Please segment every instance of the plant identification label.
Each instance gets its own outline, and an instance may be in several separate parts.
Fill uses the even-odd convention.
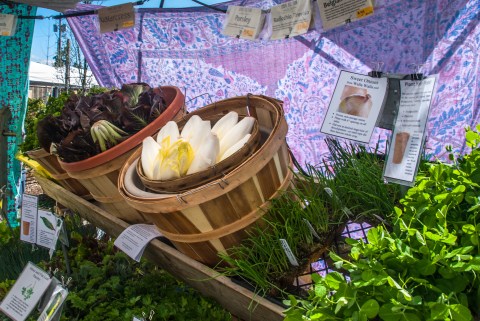
[[[17,16],[9,14],[0,14],[0,35],[3,36],[11,36],[15,34],[15,32],[17,21]]]
[[[375,78],[365,75],[350,72],[341,70],[339,77],[325,117],[322,125],[320,131],[325,134],[348,139],[362,143],[368,144],[386,99],[388,78]]]
[[[35,307],[40,299],[47,289],[51,281],[49,275],[32,263],[30,261],[24,269],[17,280],[0,305],[0,310],[15,321],[24,321],[29,315]]]
[[[320,240],[320,238],[318,234],[315,230],[312,225],[308,220],[304,218],[303,220],[309,229],[313,237],[314,237],[319,240]]]
[[[374,9],[372,0],[318,0],[317,2],[322,22],[323,29],[326,30],[339,26],[364,18],[374,13]]]
[[[422,80],[400,80],[400,98],[398,114],[395,123],[391,143],[389,148],[387,161],[384,170],[384,176],[386,180],[409,186],[413,186],[419,163],[425,135],[425,128],[432,99],[436,80],[436,75]]]
[[[120,5],[103,8],[98,10],[98,17],[100,25],[100,33],[105,33],[119,30],[134,27],[135,23],[135,15],[133,3],[128,3]]]
[[[271,7],[270,19],[271,33],[270,39],[273,40],[283,39],[300,35],[306,33],[310,25],[312,14],[310,0],[292,0],[294,1],[289,1],[276,6]]]
[[[20,240],[30,243],[36,243],[37,218],[38,204],[38,197],[33,195],[23,194],[22,197],[21,220],[20,236]]]
[[[52,212],[40,209],[38,211],[37,236],[36,242],[39,246],[43,246],[50,249],[55,249],[59,234],[61,229],[62,221],[55,216]]]
[[[280,239],[280,242],[283,249],[289,261],[292,266],[299,266],[299,264],[288,243],[285,239]]]
[[[263,27],[265,19],[261,9],[248,7],[234,6],[228,6],[227,12],[225,19],[222,33],[225,35],[238,38],[253,40],[258,38],[259,34]]]
[[[155,226],[156,225],[140,224],[131,225],[121,233],[115,241],[114,245],[136,261],[139,262],[148,243],[155,238],[161,236],[161,234]]]

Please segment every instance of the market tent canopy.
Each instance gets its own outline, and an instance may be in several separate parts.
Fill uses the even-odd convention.
[[[52,66],[31,61],[30,63],[29,76],[29,82],[34,83],[63,86],[65,82],[65,68],[56,68]],[[76,87],[81,87],[82,85],[81,81],[82,77],[80,76],[83,71],[77,68],[71,68],[70,73],[70,85]],[[87,86],[99,85],[98,83],[90,70],[87,70]]]
[[[427,127],[426,153],[433,157],[446,158],[445,145],[453,145],[455,152],[463,152],[465,147],[464,130],[465,125],[473,126],[480,121],[478,110],[480,98],[480,67],[478,53],[480,49],[480,0],[458,0],[454,1],[434,0],[377,0],[374,14],[360,21],[321,33],[312,31],[305,35],[277,41],[250,41],[223,36],[221,32],[224,14],[207,8],[165,9],[138,9],[135,28],[100,35],[97,15],[70,18],[69,22],[97,79],[104,86],[119,86],[123,83],[143,81],[152,85],[171,84],[185,89],[190,110],[200,107],[214,100],[250,93],[271,95],[284,101],[284,108],[289,125],[288,143],[301,163],[319,164],[327,151],[323,136],[319,131],[339,74],[342,69],[363,73],[370,71],[377,62],[384,62],[384,72],[408,74],[413,72],[412,64],[421,64],[424,74],[439,74],[436,91]],[[267,9],[281,1],[247,1],[230,1],[217,6],[223,10],[229,5],[253,6]],[[372,144],[380,142],[382,150],[390,132],[378,128],[372,139]],[[79,5],[78,10],[98,8],[97,6]]]

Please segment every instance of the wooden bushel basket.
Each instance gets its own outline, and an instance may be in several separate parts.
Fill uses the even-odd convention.
[[[243,96],[220,101],[194,112],[203,118],[207,118],[203,111],[214,114],[223,114],[233,110],[242,115],[249,114],[257,119],[261,135],[260,147],[239,165],[224,176],[199,187],[175,194],[161,194],[145,192],[135,193],[127,186],[136,183],[139,191],[142,185],[136,173],[135,167],[141,154],[141,147],[129,158],[120,171],[119,184],[119,192],[129,205],[141,212],[153,222],[164,236],[171,240],[178,250],[191,257],[210,266],[216,265],[219,261],[218,252],[228,253],[228,249],[240,243],[247,235],[248,227],[255,223],[264,214],[270,199],[276,197],[281,190],[286,190],[290,186],[293,174],[290,169],[291,162],[285,139],[288,128],[283,113],[283,109],[279,101],[264,96]]]
[[[117,186],[118,178],[121,167],[133,152],[137,146],[141,144],[144,138],[155,133],[170,120],[181,120],[185,112],[184,103],[184,97],[179,88],[171,86],[161,87],[164,92],[167,106],[165,111],[152,122],[138,132],[119,144],[109,149],[104,152],[82,161],[70,163],[60,162],[60,166],[67,171],[68,175],[80,181],[88,190],[92,195],[95,200],[99,202],[99,206],[111,214],[130,223],[137,223],[148,222],[148,219],[140,212],[129,206],[119,194]]]
[[[61,167],[59,162],[57,156],[53,155],[49,153],[43,149],[35,149],[37,150],[28,151],[27,154],[30,158],[38,162],[42,167],[46,169],[55,180],[63,187],[69,191],[85,199],[91,199],[92,197],[89,192],[80,182],[75,179],[70,177],[66,171]]]

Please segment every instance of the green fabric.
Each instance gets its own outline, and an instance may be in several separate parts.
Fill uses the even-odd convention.
[[[29,82],[28,81],[28,72],[30,57],[33,32],[35,20],[31,19],[17,19],[16,33],[12,36],[0,36],[0,109],[9,108],[11,112],[11,118],[8,122],[8,131],[16,134],[16,136],[2,136],[1,139],[6,140],[7,150],[6,164],[1,164],[0,173],[4,179],[0,181],[6,182],[7,192],[7,199],[6,210],[9,221],[14,226],[18,225],[15,199],[18,193],[18,186],[21,174],[21,169],[20,164],[15,158],[18,149],[18,145],[22,142],[22,131],[25,115],[27,103]],[[36,13],[36,7],[18,4],[11,7],[7,5],[0,5],[0,13],[28,16],[34,16]],[[2,149],[1,153],[5,153]]]

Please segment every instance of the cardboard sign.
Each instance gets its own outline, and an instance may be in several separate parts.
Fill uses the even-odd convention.
[[[39,7],[46,8],[56,11],[58,11],[62,12],[69,9],[74,9],[79,1],[81,0],[15,0],[15,2],[26,4]]]
[[[308,30],[310,25],[312,14],[311,5],[309,0],[294,0],[272,7],[271,10],[271,34],[270,39],[273,40],[282,39],[300,35],[306,33]]]
[[[228,6],[227,12],[222,33],[225,35],[238,38],[253,40],[258,38],[258,36],[263,27],[264,23],[264,16],[261,9],[255,8],[236,6]]]
[[[37,218],[38,202],[38,197],[33,195],[23,194],[22,199],[21,231],[20,238],[23,241],[30,243],[36,243]]]
[[[372,0],[318,0],[317,2],[322,22],[323,29],[326,30],[352,22],[366,17],[374,13],[374,9]]]
[[[398,114],[395,123],[392,140],[389,150],[387,160],[384,171],[384,177],[388,181],[410,186],[414,185],[415,177],[417,172],[424,140],[425,136],[425,129],[434,89],[436,77],[433,76],[422,80],[401,80],[400,85],[401,93]]]
[[[135,15],[133,3],[127,3],[125,4],[103,8],[98,10],[98,16],[100,24],[100,33],[105,33],[119,30],[134,27],[135,23]]]
[[[385,102],[388,82],[387,78],[373,78],[368,76],[345,71],[341,71],[337,84],[321,129],[322,133],[348,139],[367,144],[369,142],[379,116]]]
[[[114,245],[125,253],[133,259],[139,262],[148,243],[153,239],[162,236],[158,230],[154,225],[142,224],[134,224],[136,225],[131,225],[121,233],[115,241]]]
[[[48,274],[29,261],[12,288],[6,296],[0,305],[0,310],[15,321],[24,321],[29,315],[35,307],[49,286],[51,280]]]
[[[17,20],[17,16],[9,14],[0,14],[0,36],[11,36],[15,34]]]

